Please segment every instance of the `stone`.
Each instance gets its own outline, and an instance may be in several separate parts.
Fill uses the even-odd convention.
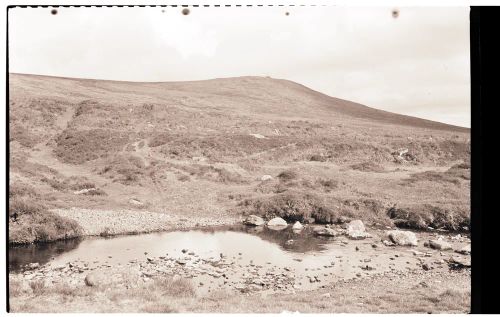
[[[293,230],[301,230],[303,229],[303,225],[298,221],[296,221],[294,225],[292,227]]]
[[[281,227],[285,226],[286,227],[288,225],[286,221],[283,219],[279,217],[276,217],[272,219],[267,223],[268,228],[269,227]]]
[[[260,134],[252,134],[254,133],[250,134],[249,135],[254,137],[258,139],[265,139],[266,137]]]
[[[337,231],[331,228],[321,227],[315,227],[313,231],[315,235],[321,236],[325,236],[334,237],[342,235]]]
[[[268,181],[273,179],[274,178],[270,175],[264,175],[261,177],[261,181]]]
[[[449,264],[451,268],[456,269],[469,268],[471,267],[471,263],[470,258],[468,259],[461,257],[454,257],[452,256],[448,261]]]
[[[330,298],[331,296],[331,294],[329,293],[325,293],[320,296],[323,298]]]
[[[452,245],[449,243],[443,240],[439,240],[439,239],[437,240],[429,240],[429,246],[434,249],[439,250],[450,250],[452,249]]]
[[[401,246],[417,246],[418,244],[416,235],[414,233],[410,231],[395,230],[391,230],[387,232],[387,234],[390,240],[394,243]]]
[[[254,226],[261,226],[265,224],[265,223],[264,219],[258,216],[254,215],[249,215],[243,222],[244,224]]]
[[[462,254],[467,255],[471,254],[471,245],[469,244],[467,245],[466,245],[459,249],[455,250],[455,252]]]
[[[95,286],[99,285],[100,278],[99,277],[97,273],[93,272],[88,274],[87,274],[84,280],[84,281],[87,286]]]
[[[383,240],[382,243],[386,246],[394,246],[395,244],[387,240]]]
[[[36,269],[40,267],[39,263],[35,262],[33,263],[29,263],[28,266],[29,269]]]
[[[134,198],[133,198],[129,200],[129,203],[136,206],[142,206],[145,204],[140,201]]]
[[[412,255],[417,256],[423,256],[424,254],[425,253],[421,252],[415,250],[411,252],[414,254]]]

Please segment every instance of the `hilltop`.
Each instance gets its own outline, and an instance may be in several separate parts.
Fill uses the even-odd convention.
[[[201,219],[237,219],[246,213],[278,214],[290,219],[314,218],[318,222],[335,222],[345,218],[360,218],[375,224],[425,229],[429,227],[462,230],[469,222],[469,182],[470,129],[387,112],[325,95],[288,80],[257,77],[239,77],[186,82],[144,83],[65,78],[33,75],[9,74],[9,130],[11,199],[28,203],[34,200],[42,203],[35,210],[55,210],[45,221],[52,223],[62,214],[72,223],[70,236],[82,234],[77,228],[86,212],[67,212],[72,206],[86,210],[123,210],[166,214],[197,223]],[[42,234],[19,232],[10,241],[50,240],[67,236],[61,225]],[[38,211],[19,212],[20,220],[8,222],[11,230],[36,218],[25,216]],[[96,223],[97,229],[120,233],[120,229],[104,223]],[[273,178],[263,182],[262,175],[269,175]]]

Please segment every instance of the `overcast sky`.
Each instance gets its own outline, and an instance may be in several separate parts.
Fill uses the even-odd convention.
[[[86,78],[138,81],[179,81],[253,75],[289,79],[332,96],[357,102],[376,108],[462,126],[470,127],[469,11],[467,7],[441,8],[399,8],[399,17],[393,17],[393,8],[330,7],[318,7],[190,8],[190,15],[181,15],[182,8],[60,8],[55,16],[49,8],[17,8],[9,10],[9,42],[10,72]]]

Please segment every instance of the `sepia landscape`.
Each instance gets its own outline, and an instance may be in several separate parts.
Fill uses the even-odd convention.
[[[9,206],[8,211],[9,299],[11,312],[151,312],[256,313],[260,312],[343,313],[468,313],[470,308],[470,129],[384,111],[327,95],[293,81],[263,76],[234,77],[195,81],[145,82],[96,80],[9,73]]]

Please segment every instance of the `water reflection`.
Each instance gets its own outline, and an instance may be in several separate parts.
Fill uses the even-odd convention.
[[[129,236],[122,236],[107,238],[94,237],[81,240],[72,240],[43,244],[9,248],[9,271],[21,271],[26,264],[37,262],[42,265],[46,263],[59,264],[69,261],[85,260],[90,261],[104,261],[109,264],[116,264],[147,256],[159,256],[167,254],[182,256],[181,249],[186,248],[201,254],[218,256],[220,252],[240,257],[239,253],[244,252],[243,258],[249,261],[253,258],[265,260],[270,257],[276,259],[280,258],[279,262],[290,261],[294,253],[306,253],[325,250],[328,244],[327,239],[322,239],[314,236],[310,230],[305,229],[300,232],[294,232],[290,227],[279,231],[271,230],[265,227],[251,227],[241,226],[201,228],[194,230],[188,230]]]
[[[59,241],[48,243],[44,243],[9,247],[8,253],[9,261],[9,271],[13,272],[20,271],[22,267],[30,263],[38,262],[41,265],[49,262],[54,257],[77,248],[83,239],[70,239],[72,240]]]

